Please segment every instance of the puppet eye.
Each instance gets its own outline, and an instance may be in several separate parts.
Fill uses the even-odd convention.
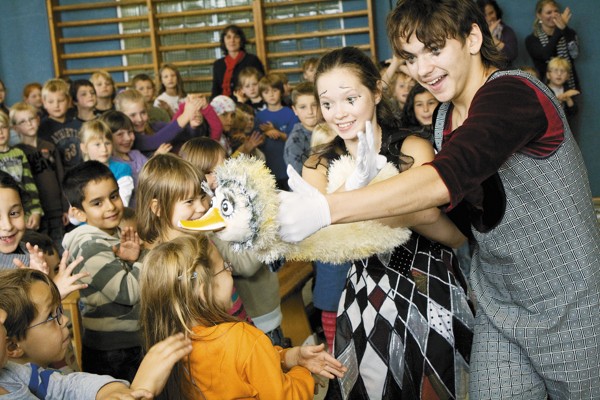
[[[221,205],[220,209],[223,216],[228,217],[232,215],[234,207],[233,206],[231,202],[227,199],[223,199],[221,203]]]

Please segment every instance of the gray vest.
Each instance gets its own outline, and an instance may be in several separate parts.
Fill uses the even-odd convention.
[[[540,361],[544,353],[565,351],[565,342],[587,341],[591,348],[589,357],[597,357],[598,348],[594,346],[600,342],[600,231],[593,207],[586,169],[579,149],[572,135],[561,107],[550,90],[538,81],[519,71],[496,72],[490,79],[508,75],[526,77],[551,99],[563,122],[565,139],[553,155],[545,158],[535,158],[519,153],[513,154],[498,171],[506,196],[506,211],[500,223],[486,234],[472,229],[477,242],[471,266],[471,282],[478,304],[478,310],[499,330],[526,349],[531,359]],[[444,124],[449,107],[447,102],[440,107],[435,126],[435,137],[438,148],[441,144]],[[560,343],[552,338],[560,336]]]

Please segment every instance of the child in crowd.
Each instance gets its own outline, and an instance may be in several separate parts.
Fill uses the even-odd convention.
[[[322,346],[304,346],[285,349],[271,344],[263,332],[228,315],[227,310],[231,305],[231,291],[233,284],[230,267],[226,264],[216,265],[210,262],[207,241],[186,235],[152,249],[145,263],[141,278],[142,294],[141,322],[144,335],[145,346],[149,347],[177,331],[186,331],[192,340],[193,349],[187,361],[178,364],[169,378],[165,392],[167,398],[188,399],[194,398],[215,399],[248,398],[277,399],[312,399],[314,395],[314,382],[310,371],[330,379],[343,376],[345,369],[342,364],[324,351]]]
[[[312,132],[318,121],[318,112],[317,101],[314,94],[314,85],[309,82],[304,82],[296,86],[292,92],[292,109],[298,118],[300,122],[295,124],[284,146],[284,159],[285,163],[291,165],[301,175],[303,164],[309,156],[311,149],[310,145]]]
[[[63,167],[67,170],[83,161],[78,134],[82,124],[82,122],[76,119],[72,119],[67,116],[67,112],[70,106],[71,99],[69,93],[69,87],[66,82],[60,79],[52,79],[45,82],[42,91],[42,102],[48,116],[42,119],[39,129],[38,134],[41,139],[49,141],[55,145],[60,155]]]
[[[318,65],[319,59],[316,57],[312,57],[305,60],[302,65],[303,79],[307,82],[314,83],[314,79],[317,65]]]
[[[250,105],[237,103],[230,133],[232,147],[236,149],[230,157],[236,157],[240,154],[247,154],[263,160],[266,159],[263,153],[258,148],[264,141],[264,136],[259,130],[255,129],[254,122],[254,109]]]
[[[109,167],[117,182],[119,189],[119,194],[124,205],[128,207],[134,188],[134,182],[131,168],[127,163],[116,161],[112,159],[113,149],[113,141],[111,129],[106,123],[101,120],[93,120],[84,123],[80,131],[81,148],[85,161],[92,160],[98,161]]]
[[[115,109],[113,101],[116,94],[116,89],[114,81],[111,75],[106,71],[101,70],[95,72],[91,75],[90,80],[94,86],[97,99],[96,109],[98,113],[102,113],[106,111]]]
[[[161,392],[173,366],[177,361],[191,352],[192,348],[190,340],[184,338],[183,334],[173,335],[149,349],[130,387],[127,382],[117,380],[111,377],[82,373],[61,374],[59,371],[48,369],[34,361],[41,360],[41,364],[48,364],[62,355],[69,336],[65,337],[65,328],[70,320],[62,314],[62,308],[57,288],[47,276],[39,271],[28,269],[0,271],[0,397],[8,399],[35,399],[42,398],[50,400],[69,399],[91,400],[152,398]]]
[[[16,147],[12,148],[8,145],[10,136],[9,132],[10,122],[8,115],[0,112],[0,170],[5,172],[12,176],[27,194],[27,199],[24,203],[26,215],[26,228],[37,230],[39,227],[43,213],[36,184],[32,175],[28,160],[24,152],[20,149]]]
[[[401,115],[402,126],[414,133],[422,132],[422,137],[431,138],[432,134],[431,127],[433,114],[439,102],[432,94],[419,84],[416,84],[411,90],[407,96],[406,103]]]
[[[135,138],[134,148],[140,151],[149,158],[154,152],[162,153],[170,151],[172,148],[171,142],[179,135],[183,133],[184,129],[193,130],[198,126],[194,120],[195,115],[201,106],[201,102],[198,97],[192,96],[186,99],[183,113],[172,121],[168,123],[161,122],[149,123],[145,100],[141,93],[134,89],[128,89],[119,93],[115,99],[115,105],[117,110],[122,112],[130,118],[134,126]]]
[[[387,96],[391,98],[392,102],[396,106],[395,110],[400,113],[402,112],[405,106],[407,95],[415,84],[415,81],[408,74],[405,62],[401,58],[394,56],[391,60],[390,64],[382,75],[382,81],[387,92]]]
[[[283,89],[281,101],[282,105],[286,107],[291,107],[292,105],[291,96],[292,88],[289,82],[289,80],[288,76],[284,73],[278,73],[279,76],[283,84]]]
[[[190,232],[178,227],[178,221],[186,219],[198,219],[208,210],[208,198],[199,185],[204,179],[202,172],[190,163],[173,154],[161,154],[150,159],[143,168],[140,174],[138,187],[137,210],[138,233],[147,248],[152,248],[160,244],[181,236],[190,234]],[[236,316],[243,320],[249,319],[239,296],[234,289],[232,296],[233,306],[230,310],[231,315]],[[223,262],[221,255],[213,247],[212,260],[221,266]]]
[[[219,95],[212,99],[210,104],[218,116],[222,126],[223,132],[219,141],[219,142],[225,149],[228,156],[232,154],[233,150],[232,148],[230,135],[235,114],[236,108],[236,104],[229,96]]]
[[[132,148],[134,144],[135,140],[134,126],[130,119],[123,113],[119,111],[107,111],[100,118],[110,129],[112,133],[113,143],[113,151],[112,160],[125,163],[130,166],[132,173],[134,187],[137,187],[138,176],[141,169],[148,159],[138,150]],[[134,207],[135,203],[132,197],[129,207]]]
[[[38,116],[42,117],[43,113],[43,107],[41,93],[42,89],[42,85],[37,82],[33,82],[25,85],[23,89],[23,102],[27,103],[35,108]]]
[[[87,372],[105,374],[132,381],[141,360],[141,344],[139,336],[139,290],[138,281],[141,265],[138,261],[140,254],[139,237],[129,229],[120,232],[118,228],[122,218],[123,206],[115,177],[106,165],[97,161],[86,161],[67,172],[64,181],[64,191],[70,204],[74,209],[74,215],[80,222],[84,223],[65,235],[63,246],[74,257],[83,257],[83,261],[74,272],[89,272],[90,277],[82,280],[88,287],[80,290],[84,331],[82,343],[82,369]]]
[[[198,100],[198,108],[190,122],[189,127],[172,142],[174,148],[173,151],[177,154],[182,144],[195,137],[209,137],[215,140],[220,140],[223,130],[222,124],[217,114],[204,95],[196,94],[189,94],[188,98]],[[176,119],[184,112],[185,102],[180,104],[177,113],[172,117]]]
[[[77,111],[76,118],[83,123],[84,122],[89,121],[96,118],[98,114],[96,110],[97,98],[94,86],[89,80],[84,79],[80,79],[72,82],[70,86],[70,97],[72,98],[73,104]]]
[[[537,69],[529,65],[523,65],[525,66],[521,66],[519,69],[530,74],[534,77],[538,79],[540,79],[540,77]]]
[[[9,111],[9,110],[5,103],[6,97],[6,87],[3,81],[1,79],[0,82],[0,111],[3,112],[8,115]]]
[[[249,253],[241,253],[232,251],[229,245],[211,234],[209,238],[226,261],[231,263],[235,286],[254,325],[265,333],[271,340],[273,344],[286,347],[282,331],[280,327],[282,316],[280,305],[279,288],[279,283],[277,274],[269,270],[268,266]],[[181,156],[192,164],[203,173],[211,190],[216,190],[216,178],[214,174],[215,169],[225,161],[226,155],[225,151],[218,142],[205,138],[196,138],[183,145],[181,152]]]
[[[26,230],[25,217],[23,202],[24,192],[15,180],[6,172],[0,171],[0,220],[3,222],[0,226],[0,235],[3,239],[0,242],[0,269],[11,269],[15,267],[15,259],[18,264],[30,265],[29,251],[26,246],[27,245],[21,241]]]
[[[167,122],[171,121],[172,113],[166,103],[162,102],[160,107],[156,107],[153,105],[155,97],[155,85],[153,80],[146,74],[138,74],[133,77],[131,84],[132,88],[138,90],[143,96],[146,103],[146,107],[150,123],[156,122],[158,121]]]
[[[546,75],[547,84],[557,97],[560,102],[567,117],[570,118],[577,114],[578,107],[574,97],[580,94],[579,90],[573,89],[567,89],[566,84],[569,80],[571,73],[571,65],[569,61],[564,58],[558,57],[553,57],[548,63]]]
[[[21,143],[16,146],[25,153],[38,191],[39,197],[44,214],[40,222],[39,231],[49,235],[60,250],[63,236],[65,232],[65,227],[68,222],[67,216],[68,204],[62,192],[62,181],[64,173],[61,159],[55,145],[38,137],[38,129],[40,121],[37,111],[34,107],[23,102],[13,104],[10,110],[10,118],[12,127],[19,135]]]
[[[291,108],[283,106],[282,101],[282,96],[284,92],[283,83],[279,74],[268,74],[259,81],[259,90],[268,108],[257,113],[256,118],[256,123],[266,136],[265,141],[261,147],[266,157],[266,164],[270,168],[276,179],[278,189],[288,190],[286,167],[283,157],[285,142],[293,127],[298,122],[298,118],[294,113]]]
[[[160,69],[159,73],[160,81],[159,94],[154,102],[154,107],[161,107],[161,101],[165,102],[170,108],[172,114],[175,114],[179,108],[179,105],[184,102],[187,95],[183,87],[183,80],[178,70],[173,65],[166,64]]]
[[[263,75],[255,67],[246,67],[239,72],[235,93],[237,98],[238,103],[250,104],[255,110],[260,111],[266,108],[266,105],[261,96],[259,91],[258,84]]]

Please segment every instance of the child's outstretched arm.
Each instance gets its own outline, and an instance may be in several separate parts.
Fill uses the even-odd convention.
[[[182,333],[178,333],[152,346],[142,361],[134,379],[129,388],[121,383],[116,382],[108,384],[101,388],[97,393],[96,400],[119,400],[142,399],[151,399],[158,395],[163,389],[167,381],[173,367],[177,362],[190,353],[192,349],[191,340],[185,337]]]
[[[347,369],[344,365],[327,352],[323,343],[319,345],[310,345],[298,346],[288,349],[282,350],[282,366],[287,370],[299,365],[304,367],[313,373],[317,374],[329,379],[333,379],[337,377],[343,377]]]

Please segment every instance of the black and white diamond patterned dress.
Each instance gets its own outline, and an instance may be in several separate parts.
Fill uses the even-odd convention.
[[[345,288],[338,308],[337,329],[335,340],[335,356],[349,368],[345,378],[330,382],[327,399],[466,399],[468,388],[469,358],[472,340],[473,313],[466,292],[466,284],[451,250],[414,233],[409,241],[386,255],[376,255],[371,258],[354,262],[349,272]]]

